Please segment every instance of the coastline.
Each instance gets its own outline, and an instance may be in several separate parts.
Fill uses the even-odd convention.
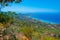
[[[50,24],[59,24],[60,25],[59,23],[52,22],[40,19],[34,17],[28,16],[28,17],[36,20],[39,21]]]

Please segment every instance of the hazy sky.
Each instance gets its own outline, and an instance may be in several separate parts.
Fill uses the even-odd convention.
[[[19,4],[12,4],[11,6],[3,8],[2,10],[5,11],[10,11],[23,12],[59,12],[60,10],[60,0],[21,0],[23,1]],[[6,10],[6,8],[7,8],[7,9]]]

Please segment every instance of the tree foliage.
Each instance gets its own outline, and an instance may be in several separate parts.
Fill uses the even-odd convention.
[[[23,0],[0,0],[0,10],[1,12],[1,8],[7,6],[9,6],[9,3],[19,3]]]
[[[2,6],[8,6],[9,4],[8,5],[9,2],[14,3],[12,2],[19,3],[22,1],[20,0],[0,0],[1,7]]]

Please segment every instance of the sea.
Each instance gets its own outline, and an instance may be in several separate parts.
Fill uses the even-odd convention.
[[[34,19],[39,20],[40,20],[40,21],[49,23],[54,24],[60,24],[60,12],[56,13],[29,13],[30,16],[28,16]]]

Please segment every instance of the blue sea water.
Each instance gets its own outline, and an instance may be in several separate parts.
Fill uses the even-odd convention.
[[[33,19],[37,19],[44,22],[56,24],[60,24],[60,13],[30,13],[30,17],[35,18]]]

